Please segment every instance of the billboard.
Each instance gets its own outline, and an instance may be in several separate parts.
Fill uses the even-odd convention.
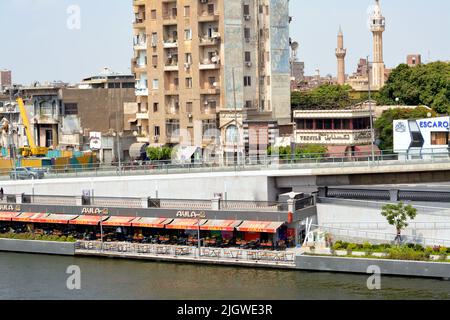
[[[394,153],[410,153],[411,151],[428,152],[448,152],[449,142],[450,117],[442,117],[412,120],[394,120],[393,126],[394,148]]]
[[[101,132],[90,132],[89,143],[90,141],[90,149],[93,150],[100,150],[101,148],[101,142],[102,138],[101,136]]]

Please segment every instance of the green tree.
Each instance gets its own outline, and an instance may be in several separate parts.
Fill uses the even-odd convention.
[[[147,150],[147,157],[152,161],[169,160],[171,159],[172,149],[168,147],[148,147]]]
[[[450,63],[442,62],[434,62],[432,63],[411,67],[405,64],[400,65],[392,71],[385,85],[375,97],[378,103],[382,105],[394,105],[398,104],[411,105],[426,105],[430,107],[439,114],[447,114],[450,110]]]
[[[359,101],[360,100],[355,100],[350,97],[350,93],[353,89],[348,85],[332,85],[326,84],[305,92],[301,91],[294,91],[291,95],[291,105],[300,109],[326,109],[345,108]]]
[[[300,158],[322,158],[328,150],[326,146],[321,145],[317,145],[311,144],[313,145],[306,145],[299,147],[298,146],[295,150],[295,155],[297,159]]]
[[[405,206],[403,202],[399,202],[398,204],[388,204],[382,207],[382,211],[381,213],[387,220],[389,224],[395,227],[397,231],[397,235],[396,239],[401,240],[401,231],[408,226],[407,220],[409,219],[413,220],[417,214],[417,209],[409,205]]]
[[[419,107],[417,108],[396,108],[388,110],[383,113],[380,118],[375,121],[374,126],[377,130],[379,139],[381,140],[380,149],[385,150],[393,150],[393,120],[410,119],[416,119],[427,118],[429,113],[431,113],[431,116],[437,116],[436,112],[431,111],[427,108],[423,107]]]

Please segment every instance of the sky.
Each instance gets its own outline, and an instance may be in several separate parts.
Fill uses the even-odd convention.
[[[13,70],[13,83],[29,84],[35,81],[61,81],[76,83],[82,79],[99,73],[106,66],[117,72],[130,73],[132,50],[132,0],[0,0],[0,28],[3,40],[0,46],[0,68]],[[307,76],[319,69],[322,75],[336,74],[336,59],[334,54],[337,33],[341,24],[344,34],[345,47],[348,51],[346,59],[346,72],[350,74],[354,72],[359,58],[372,54],[372,38],[367,25],[368,9],[374,4],[375,0],[290,0],[291,15],[293,19],[291,26],[291,37],[300,43],[298,59],[305,62]],[[394,67],[406,60],[406,55],[412,53],[420,53],[425,61],[450,60],[450,0],[381,0],[383,14],[386,18],[387,29],[384,35],[384,51],[386,67]]]

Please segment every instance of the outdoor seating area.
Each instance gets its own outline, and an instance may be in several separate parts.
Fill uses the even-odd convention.
[[[159,245],[214,248],[235,248],[249,250],[281,251],[295,246],[292,236],[292,232],[281,222],[226,220],[169,219],[163,218],[153,218],[85,215],[64,215],[26,212],[28,213],[10,213],[0,220],[0,234],[29,233],[31,237],[52,236],[69,238],[76,241],[100,241],[106,243],[120,242]]]

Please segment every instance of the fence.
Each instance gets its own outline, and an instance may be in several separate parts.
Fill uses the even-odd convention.
[[[89,252],[101,254],[106,253],[121,254],[125,256],[172,257],[178,257],[182,256],[193,259],[199,256],[199,252],[197,247],[187,246],[163,245],[129,243],[121,242],[106,242],[102,243],[98,241],[77,241],[75,245],[75,252],[81,254],[85,252]],[[293,264],[295,261],[295,252],[283,251],[255,250],[245,250],[234,248],[216,248],[200,247],[200,259],[208,260],[229,261],[267,262],[270,263],[286,263]]]
[[[340,167],[344,166],[353,167],[369,166],[402,165],[406,163],[448,163],[449,159],[449,153],[435,150],[423,151],[420,158],[409,156],[401,158],[390,150],[388,150],[374,156],[362,154],[351,156],[342,156],[342,154],[316,154],[300,155],[296,154],[286,155],[272,155],[256,157],[247,157],[242,161],[236,162],[220,163],[202,160],[196,163],[168,163],[168,161],[152,161],[136,163],[126,163],[106,165],[97,164],[81,165],[52,166],[46,167],[47,171],[45,178],[82,177],[123,175],[128,176],[133,175],[183,173],[210,172],[225,171],[244,171],[270,169],[275,167],[278,169],[286,169],[303,168],[307,169],[316,168],[319,166],[326,168]],[[9,179],[9,170],[2,170],[0,174],[1,179]]]
[[[322,225],[313,225],[317,229],[314,231],[322,231],[328,233],[332,235],[334,241],[338,240],[358,242],[381,243],[395,243],[396,234],[382,233],[377,232],[354,229],[348,229],[324,226]],[[441,239],[425,238],[421,236],[413,235],[402,235],[401,243],[405,244],[408,243],[415,244],[419,244],[423,246],[441,246],[450,247],[450,239]]]

